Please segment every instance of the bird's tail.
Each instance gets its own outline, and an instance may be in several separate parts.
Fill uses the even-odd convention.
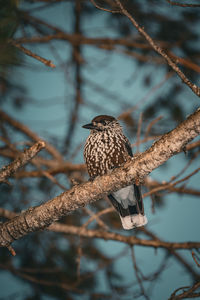
[[[119,213],[123,228],[127,230],[134,228],[143,226],[147,224],[147,219],[144,213],[144,209],[142,196],[141,194],[140,187],[139,187],[135,185],[131,185],[109,195],[108,196],[112,204],[118,212]]]
[[[139,214],[134,214],[136,215],[131,215],[123,217],[120,216],[121,221],[122,225],[125,230],[129,230],[134,228],[139,227],[146,225],[148,221],[145,215]]]

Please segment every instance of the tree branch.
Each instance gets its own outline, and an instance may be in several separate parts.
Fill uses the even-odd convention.
[[[180,69],[176,64],[159,45],[157,45],[154,41],[146,32],[143,27],[140,26],[136,21],[129,13],[124,7],[121,3],[120,0],[115,0],[115,1],[118,5],[120,7],[121,11],[122,14],[128,17],[128,18],[132,23],[141,35],[147,40],[154,50],[158,53],[166,60],[168,64],[178,75],[187,86],[190,87],[193,92],[199,97],[200,97],[200,87],[199,87],[191,82]]]
[[[179,288],[174,291],[171,296],[168,300],[176,300],[188,298],[196,298],[200,296],[200,292],[198,293],[194,293],[194,291],[196,291],[200,286],[200,281],[196,282],[192,287],[187,287],[189,286]],[[176,295],[176,293],[181,290],[183,290],[182,294]],[[187,289],[187,291],[183,291],[186,289]]]
[[[28,127],[16,120],[11,117],[7,114],[1,110],[0,111],[0,120],[5,122],[7,123],[16,129],[23,133],[27,136],[33,140],[37,142],[38,141],[42,139],[35,133],[31,131]],[[63,162],[63,159],[61,155],[52,145],[47,142],[45,142],[45,147],[48,152],[57,160],[61,162]]]
[[[13,219],[6,222],[0,225],[0,246],[8,247],[12,242],[24,236],[30,232],[32,232],[46,228],[53,222],[64,216],[74,210],[102,198],[104,195],[117,190],[134,182],[142,182],[147,175],[165,162],[174,155],[182,151],[191,140],[200,134],[200,108],[196,112],[191,115],[183,122],[173,130],[164,135],[147,150],[129,161],[123,166],[103,176],[97,178],[92,182],[88,182],[78,185],[56,197],[41,205],[33,208],[30,208]]]
[[[200,242],[167,242],[157,238],[155,235],[145,230],[144,233],[147,233],[151,238],[150,240],[137,238],[134,236],[126,236],[119,234],[107,231],[101,230],[91,230],[86,228],[88,222],[83,226],[76,226],[68,225],[57,222],[52,224],[46,229],[50,231],[60,233],[73,235],[77,235],[81,237],[88,238],[93,238],[116,241],[124,243],[131,245],[129,246],[138,245],[147,247],[160,248],[164,248],[170,251],[180,249],[195,249],[200,248]],[[0,208],[0,216],[8,218],[11,219],[18,215],[14,212],[4,209]],[[114,208],[110,207],[103,212],[110,212]],[[98,216],[102,214],[101,211]],[[91,217],[88,221],[92,219]],[[142,228],[141,231],[143,232]]]
[[[4,167],[0,170],[0,182],[4,182],[8,177],[15,173],[18,169],[22,167],[27,163],[35,156],[36,156],[38,152],[45,148],[45,143],[44,141],[40,141],[36,143],[33,146],[28,149],[25,149],[23,153],[20,154],[18,158],[17,158],[12,162],[8,165]]]
[[[48,60],[34,53],[28,49],[17,43],[15,43],[13,42],[12,44],[19,49],[24,53],[29,56],[32,57],[41,62],[47,66],[52,67],[50,68],[54,68],[56,67],[55,64],[53,64],[51,60]]]
[[[72,44],[73,46],[78,45],[89,45],[101,48],[107,50],[113,50],[116,46],[120,45],[129,47],[130,48],[149,49],[153,48],[149,44],[145,43],[141,43],[136,41],[125,38],[126,39],[120,38],[102,38],[88,37],[81,34],[71,34],[63,32],[59,32],[57,33],[48,35],[40,36],[35,36],[24,38],[24,37],[11,40],[10,43],[40,43],[47,43],[52,40],[65,40]],[[196,72],[200,72],[200,67],[193,62],[185,58],[179,57],[169,50],[172,46],[166,42],[160,41],[156,41],[160,46],[168,50],[168,54],[170,58],[174,60],[181,65],[193,70]],[[122,52],[133,57],[133,55],[138,59],[142,61],[149,61],[158,63],[162,63],[165,61],[162,59],[156,58],[152,56],[142,55],[137,52],[129,51],[127,50]]]
[[[179,2],[175,2],[170,0],[165,0],[170,4],[175,6],[186,7],[194,7],[192,8],[196,7],[200,7],[200,4],[193,4],[185,3],[183,4]]]

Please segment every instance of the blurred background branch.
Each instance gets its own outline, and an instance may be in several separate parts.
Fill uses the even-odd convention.
[[[134,153],[145,151],[165,133],[174,128],[199,107],[198,91],[200,68],[199,42],[200,38],[199,3],[186,1],[127,0],[123,1],[105,0],[9,0],[0,2],[0,167],[11,164],[28,148],[42,140],[46,141],[45,148],[9,177],[9,184],[2,182],[0,186],[0,214],[2,223],[20,214],[23,210],[43,204],[80,183],[87,181],[87,174],[82,155],[84,141],[88,134],[80,128],[98,114],[118,115],[126,134],[131,141]],[[77,299],[149,299],[180,299],[199,296],[199,186],[199,163],[200,141],[198,137],[183,148],[183,153],[170,159],[158,169],[154,170],[144,181],[143,194],[149,222],[146,228],[126,232],[122,231],[117,217],[106,197],[64,217],[49,230],[29,235],[13,244],[18,256],[12,257],[7,249],[0,248],[1,299]],[[190,240],[197,242],[196,249],[171,249],[177,245],[187,245]],[[149,245],[130,248],[128,241],[145,241]],[[185,85],[177,75],[177,69],[179,74],[184,75]],[[168,247],[153,247],[149,244],[161,244]],[[196,94],[189,90],[187,84],[191,86]],[[48,69],[45,64],[57,67]],[[143,35],[138,33],[136,26]],[[163,52],[167,62],[162,56]]]

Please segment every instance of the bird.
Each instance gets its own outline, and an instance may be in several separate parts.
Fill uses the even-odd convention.
[[[86,140],[84,148],[84,158],[90,179],[93,180],[98,176],[106,174],[111,170],[121,166],[133,156],[131,145],[127,137],[124,135],[122,127],[117,119],[108,115],[98,115],[88,124],[81,126],[84,128],[90,130],[90,134]],[[147,224],[147,219],[144,213],[144,206],[141,191],[141,187],[135,184],[130,185],[109,194],[108,197],[111,203],[120,216],[122,226],[126,231],[137,227],[143,226]]]

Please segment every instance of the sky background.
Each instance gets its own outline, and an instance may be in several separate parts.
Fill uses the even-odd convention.
[[[107,96],[89,85],[85,84],[83,88],[83,95],[84,103],[81,107],[70,153],[71,155],[80,145],[80,149],[73,161],[77,163],[83,163],[83,144],[89,133],[80,126],[90,122],[93,117],[99,114],[108,114],[117,117],[124,111],[138,104],[138,108],[134,112],[134,118],[138,120],[141,112],[146,108],[149,103],[153,103],[155,98],[166,93],[172,81],[181,82],[175,74],[151,95],[149,87],[144,87],[143,81],[145,74],[150,74],[152,87],[158,85],[165,77],[166,73],[162,66],[150,64],[138,66],[132,57],[127,57],[119,52],[104,51],[88,46],[82,46],[82,55],[85,61],[82,74],[85,81],[105,87],[107,91]],[[71,49],[67,43],[53,42],[53,50],[46,45],[28,45],[27,48],[57,63],[56,68],[52,69],[45,66],[31,58],[25,56],[23,66],[15,70],[11,75],[14,81],[23,83],[27,90],[27,95],[22,109],[17,109],[8,101],[2,104],[2,109],[37,133],[40,137],[53,143],[55,147],[64,139],[69,124],[70,110],[74,95],[74,78],[73,69],[70,63]],[[144,204],[147,217],[149,221],[147,227],[159,237],[166,241],[199,241],[199,235],[200,221],[199,217],[200,203],[199,198],[188,195],[166,194],[164,198],[165,205],[152,213],[150,197],[145,198]],[[167,268],[162,274],[159,280],[155,285],[151,299],[156,300],[167,299],[174,290],[181,286],[187,286],[191,284],[191,278],[184,271],[183,267],[170,258],[167,264]],[[131,252],[127,245],[112,241],[97,240],[98,247],[110,257],[116,256],[126,248],[126,253],[115,262],[115,267],[123,277],[123,282],[130,284],[135,276],[131,258]],[[51,8],[35,12],[35,16],[40,17],[68,32],[72,32],[73,16],[71,3],[62,3]],[[83,17],[82,26],[84,34],[91,36],[116,37],[116,32],[109,27],[107,21],[107,13],[101,11],[93,16]],[[17,292],[15,299],[21,299],[24,293],[29,294],[29,284],[22,281],[5,271],[0,273],[0,299],[9,299],[10,294]],[[144,274],[148,274],[160,264],[165,254],[163,250],[158,250],[135,246],[136,259]],[[168,181],[173,175],[178,173],[185,165],[185,153],[173,157],[165,164],[152,172],[151,178],[160,181]],[[185,112],[185,117],[194,111],[199,106],[199,100],[186,86],[179,99]],[[62,191],[58,188],[54,188],[46,195],[46,199],[36,191],[31,191],[31,204],[37,205],[57,195]],[[165,124],[169,121],[168,128],[172,129],[176,126],[176,122],[171,121],[168,110],[160,109],[159,114],[164,117],[160,122],[161,133],[165,132]],[[97,289],[99,293],[105,291],[109,288],[105,280],[104,271],[100,271],[98,276],[99,282]],[[198,172],[189,182],[187,186],[192,188],[199,189],[200,177]],[[179,251],[193,266],[197,273],[199,268],[194,264],[190,251]],[[191,164],[184,175],[188,174],[198,167],[195,162]],[[123,127],[132,144],[136,141],[136,137],[129,135],[129,129]],[[139,151],[144,151],[152,142],[141,146]],[[23,9],[30,7],[23,4]],[[16,135],[15,140],[22,139]],[[48,296],[43,299],[54,299]],[[141,105],[140,100],[146,98]],[[77,296],[77,299],[86,299],[81,297]],[[131,233],[121,232],[125,235]],[[116,104],[117,98],[121,99]],[[132,298],[120,298],[127,300]],[[174,99],[169,99],[172,103]]]

